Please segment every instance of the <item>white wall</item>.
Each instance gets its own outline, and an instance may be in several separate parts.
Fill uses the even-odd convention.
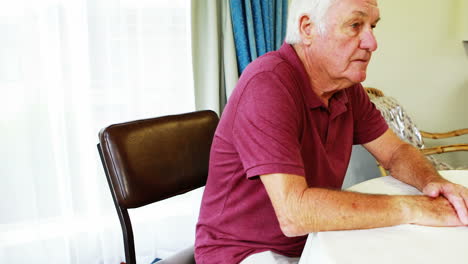
[[[420,129],[430,131],[445,131],[464,127],[468,127],[468,58],[462,43],[462,35],[468,25],[464,25],[468,16],[468,0],[380,0],[379,5],[382,19],[376,30],[379,48],[374,54],[368,73],[368,77],[364,85],[379,88],[389,95],[397,98],[411,115]],[[468,166],[468,152],[453,154],[443,154],[441,159],[451,159],[458,165],[463,163]],[[468,136],[463,136],[458,139],[468,143]],[[442,143],[456,143],[452,140],[443,140]],[[432,140],[427,145],[434,144]]]
[[[368,77],[364,85],[378,88],[382,90],[388,95],[397,98],[411,115],[420,129],[432,132],[441,132],[461,128],[468,128],[468,43],[465,51],[462,44],[462,39],[468,40],[468,0],[378,0],[382,19],[375,32],[379,43],[379,48],[373,56],[368,72]],[[353,154],[344,185],[346,187],[356,183],[377,176],[378,171],[370,155],[361,146],[355,146],[353,150]],[[455,166],[468,166],[468,152],[453,153],[438,155],[442,160],[450,161]],[[460,142],[468,143],[467,135],[452,140],[426,141],[426,145],[445,144],[453,144]]]

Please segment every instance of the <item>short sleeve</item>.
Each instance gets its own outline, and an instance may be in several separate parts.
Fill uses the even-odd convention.
[[[233,125],[233,141],[242,163],[247,177],[251,178],[260,175],[275,173],[284,173],[300,175],[305,175],[299,140],[302,125],[300,119],[302,115],[289,89],[274,72],[262,72],[251,78],[241,96]]]
[[[382,135],[388,128],[388,126],[380,112],[370,100],[362,85],[358,84],[351,88],[352,95],[350,96],[353,110],[354,125],[353,144],[364,144],[370,142],[375,139]]]

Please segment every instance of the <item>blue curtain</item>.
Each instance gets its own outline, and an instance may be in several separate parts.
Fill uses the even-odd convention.
[[[240,74],[250,62],[269,51],[277,50],[282,45],[286,31],[286,27],[288,0],[230,0],[230,7],[237,58],[239,73]]]

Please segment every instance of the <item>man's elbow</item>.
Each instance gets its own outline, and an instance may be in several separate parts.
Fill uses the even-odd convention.
[[[384,168],[391,171],[395,169],[394,168],[402,163],[402,161],[407,161],[407,156],[411,157],[413,153],[413,155],[420,155],[420,152],[415,147],[410,144],[406,142],[403,142],[403,143],[399,145],[391,152],[391,156],[390,157],[386,162],[382,164]]]
[[[299,221],[295,221],[294,218],[286,217],[278,217],[280,228],[283,234],[287,237],[294,237],[306,235],[310,232],[307,232],[303,225],[300,224]]]

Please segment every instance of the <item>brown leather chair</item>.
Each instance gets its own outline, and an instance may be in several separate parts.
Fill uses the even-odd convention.
[[[201,111],[189,113],[135,121],[111,125],[100,131],[98,149],[122,228],[126,260],[126,264],[136,264],[135,250],[132,226],[127,209],[137,208],[143,206],[190,191],[205,185],[208,171],[209,154],[214,133],[219,120],[217,114],[212,111]],[[174,263],[180,264],[187,263],[194,263],[193,246],[157,263]]]

